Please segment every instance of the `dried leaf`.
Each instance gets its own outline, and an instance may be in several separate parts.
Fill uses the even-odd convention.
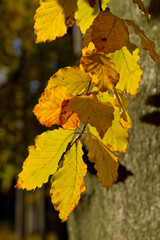
[[[142,12],[144,15],[145,13],[146,18],[148,23],[150,24],[150,19],[151,15],[147,12],[144,6],[144,4],[142,0],[133,0],[133,3],[137,4],[139,8]]]

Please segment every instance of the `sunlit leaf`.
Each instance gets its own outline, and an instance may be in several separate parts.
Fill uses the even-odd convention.
[[[79,25],[82,33],[83,35],[86,31],[91,25],[93,21],[98,14],[100,10],[99,1],[97,1],[97,0],[93,2],[84,0],[78,0],[78,10],[75,14],[75,18],[76,18],[77,25]],[[102,9],[104,9],[106,8],[106,4],[111,0],[102,0],[102,5],[101,3]]]
[[[73,111],[78,114],[78,115],[80,119],[84,124],[88,124],[88,123],[95,127],[99,133],[102,139],[105,133],[112,124],[112,120],[114,119],[114,114],[113,116],[114,109],[110,103],[103,103],[99,101],[98,101],[97,97],[91,94],[90,96],[77,97],[77,96],[72,98],[69,102],[69,107],[71,111]]]
[[[92,74],[92,83],[96,86],[97,86],[99,90],[103,92],[108,90],[109,89],[113,89],[116,85],[119,79],[119,74],[116,72],[114,63],[113,63],[111,59],[110,59],[104,54],[96,52],[97,51],[93,48],[92,50],[92,46],[90,49],[90,44],[89,46],[85,52],[84,53],[81,59],[81,62],[85,71]]]
[[[120,78],[118,84],[117,82],[116,88],[122,90],[120,91],[125,91],[125,92],[134,96],[137,94],[137,90],[139,86],[139,82],[141,81],[141,76],[143,72],[141,69],[141,68],[137,62],[140,58],[138,54],[139,50],[138,48],[134,50],[132,54],[129,51],[126,47],[124,47],[114,53],[112,53],[108,54],[108,58],[109,56],[113,61],[114,62],[116,71],[120,74]]]
[[[82,158],[83,153],[82,149],[82,145],[79,141],[78,143],[74,144],[68,152],[64,155],[64,159],[62,167],[56,172],[52,178],[51,182],[52,182],[51,188],[50,192],[53,205],[54,203],[55,209],[59,211],[59,216],[62,221],[65,221],[78,203],[79,201],[81,192],[84,192],[86,189],[83,178],[85,176],[87,169],[87,167]]]
[[[65,130],[61,128],[61,129],[51,131],[47,131],[38,136],[35,140],[35,146],[31,146],[28,148],[29,154],[23,164],[23,169],[19,175],[16,187],[18,188],[30,190],[34,189],[37,187],[41,187],[44,182],[45,184],[48,180],[48,177],[56,172],[58,167],[58,164],[63,154],[66,150],[68,144],[71,140],[74,134],[74,130]]]
[[[154,61],[159,64],[160,64],[160,56],[157,52],[155,48],[155,43],[148,38],[146,36],[143,30],[136,24],[135,23],[134,21],[130,20],[125,20],[126,23],[133,28],[135,33],[141,38],[141,45],[144,50],[148,50],[149,54]]]
[[[89,132],[87,135],[87,137],[85,143],[88,147],[89,148],[88,157],[90,161],[95,163],[95,168],[97,171],[97,175],[99,179],[99,181],[101,181],[103,186],[107,188],[108,191],[111,186],[112,186],[113,182],[116,182],[118,175],[118,171],[117,173],[118,167],[118,163],[116,155],[111,151],[109,147],[105,146],[96,136]]]
[[[62,123],[59,118],[62,110],[62,102],[66,99],[72,98],[70,97],[72,96],[68,94],[65,87],[60,87],[62,86],[55,88],[51,88],[47,90],[44,91],[39,99],[39,103],[35,106],[33,111],[40,123],[45,126],[50,127],[55,124],[60,125],[62,125]]]
[[[58,37],[60,37],[66,34],[68,26],[72,26],[75,20],[74,15],[78,8],[77,7],[77,0],[44,0],[40,0],[40,6],[37,10],[35,16],[35,27],[34,25],[36,35],[37,35],[36,43],[55,40]]]
[[[120,49],[124,46],[126,45],[126,41],[128,40],[129,33],[124,21],[118,17],[114,15],[107,9],[105,11],[101,11],[95,19],[92,26],[93,29],[91,34],[93,43],[94,43],[97,50],[101,52],[108,53],[113,52]]]
[[[89,84],[89,83],[91,80],[90,76],[86,73],[85,72],[82,68],[74,66],[75,67],[70,67],[62,68],[56,73],[51,77],[49,81],[46,89],[53,87],[61,86],[65,86],[67,90],[68,93],[74,95],[81,94]]]

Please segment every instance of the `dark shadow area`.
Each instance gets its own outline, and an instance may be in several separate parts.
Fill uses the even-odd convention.
[[[147,105],[155,106],[156,107],[160,107],[160,94],[154,94],[156,95],[149,96],[146,102]],[[160,12],[160,7],[159,10]]]
[[[156,18],[160,17],[160,1],[158,0],[152,0],[150,3],[149,9],[148,10],[151,15],[152,18]]]
[[[140,118],[141,121],[146,123],[155,125],[156,126],[160,126],[160,112],[158,111],[157,111],[150,113],[146,114]]]

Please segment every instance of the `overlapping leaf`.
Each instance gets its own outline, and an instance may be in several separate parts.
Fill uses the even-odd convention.
[[[78,8],[77,7],[77,0],[51,0],[43,1],[45,0],[40,0],[40,6],[37,10],[35,16],[35,27],[34,25],[36,35],[37,35],[36,43],[55,40],[58,37],[60,37],[66,34],[68,26],[72,26],[75,20],[74,15]]]
[[[116,72],[114,63],[104,54],[96,52],[96,51],[94,48],[92,49],[91,43],[84,53],[81,59],[81,62],[85,71],[92,74],[92,83],[96,86],[97,86],[99,90],[103,92],[108,90],[109,89],[113,89],[116,85],[119,79],[119,74]]]
[[[80,97],[77,96],[72,98],[69,102],[69,105],[70,111],[73,111],[78,114],[78,115],[80,119],[84,124],[88,124],[88,123],[95,127],[99,133],[102,139],[105,133],[112,124],[112,120],[114,119],[114,114],[113,116],[114,109],[110,103],[103,103],[99,101],[98,101],[97,97],[91,94],[90,96],[86,96]]]
[[[116,98],[114,101],[113,105],[115,105],[119,107],[121,112],[120,116],[120,120],[119,120],[122,126],[127,129],[131,127],[132,123],[132,122],[129,115],[128,114],[126,110],[126,109],[128,106],[128,101],[119,90],[115,89],[114,90],[114,91]]]
[[[66,150],[68,144],[71,140],[74,134],[74,130],[65,130],[61,128],[61,129],[51,131],[47,131],[38,136],[35,140],[35,146],[31,146],[28,148],[29,154],[23,164],[23,169],[21,173],[19,174],[17,183],[16,187],[18,188],[30,190],[34,189],[37,187],[41,187],[44,182],[45,184],[48,180],[48,177],[56,172],[58,167],[58,164],[62,156],[62,155]]]
[[[116,88],[122,90],[120,91],[125,91],[125,92],[134,96],[137,94],[137,90],[139,86],[139,82],[141,81],[141,76],[143,72],[141,69],[141,68],[137,62],[140,58],[138,54],[139,50],[138,48],[135,49],[132,54],[129,51],[126,47],[124,47],[114,53],[112,53],[108,54],[108,58],[109,56],[113,61],[115,65],[116,71],[120,74],[120,78],[118,84],[117,82]]]
[[[148,22],[150,25],[150,19],[151,15],[147,12],[144,6],[144,4],[142,0],[133,0],[133,3],[137,4],[139,8],[142,12],[144,15],[145,13]]]
[[[126,41],[128,40],[129,33],[124,21],[118,17],[114,15],[107,9],[105,11],[101,11],[95,19],[92,25],[92,33],[91,31],[92,40],[95,45],[96,49],[100,52],[108,53],[113,52],[120,49],[124,46],[126,45]]]
[[[63,101],[71,98],[71,95],[68,94],[65,87],[61,86],[54,88],[53,87],[48,89],[44,91],[39,99],[39,103],[35,106],[33,111],[40,123],[45,126],[50,127],[55,124],[60,125],[60,126],[66,123],[68,121],[61,121],[60,116],[61,116],[62,108]],[[72,116],[72,112],[66,112],[67,116],[66,120],[68,120],[70,116],[72,122],[75,120],[75,130],[77,127],[77,117],[75,118],[75,116]],[[73,125],[71,122],[71,127],[68,123],[67,125],[69,129],[70,128],[73,129]]]
[[[94,1],[78,0],[78,10],[75,14],[76,21],[77,23],[80,27],[82,34],[85,34],[86,30],[90,27],[93,21],[98,14],[100,10],[99,1]],[[106,4],[111,0],[102,0],[101,6],[102,4],[102,8],[103,10],[106,6]]]
[[[155,47],[155,43],[148,38],[146,36],[143,30],[136,24],[135,23],[134,21],[130,20],[125,20],[126,23],[133,28],[135,33],[141,38],[141,45],[144,50],[148,50],[149,54],[154,61],[159,64],[160,64],[160,56],[157,52]]]
[[[62,221],[65,221],[78,203],[80,196],[81,192],[84,192],[86,189],[83,178],[86,173],[87,169],[87,167],[82,158],[83,153],[82,149],[82,145],[79,141],[78,143],[74,144],[71,148],[64,156],[63,166],[56,172],[52,178],[51,182],[52,182],[50,193],[51,195],[51,200],[55,207],[55,209],[59,211],[59,216]]]
[[[74,95],[81,94],[85,89],[88,85],[91,80],[90,76],[86,73],[85,72],[82,68],[74,66],[75,67],[68,67],[60,69],[57,73],[52,76],[49,81],[46,89],[48,89],[52,87],[63,86],[65,86],[69,94]]]
[[[89,132],[87,135],[87,137],[85,143],[88,147],[89,149],[88,156],[90,161],[95,163],[95,168],[97,171],[97,175],[103,186],[107,188],[108,191],[111,186],[112,186],[113,182],[114,182],[117,180],[118,174],[117,169],[118,171],[118,163],[116,155],[106,146],[99,140],[96,136]]]

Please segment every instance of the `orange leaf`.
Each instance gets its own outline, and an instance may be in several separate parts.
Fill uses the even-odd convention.
[[[113,89],[117,83],[119,79],[119,75],[114,68],[115,68],[115,66],[111,59],[105,56],[105,54],[99,53],[94,49],[91,48],[90,49],[91,43],[81,59],[81,62],[85,71],[92,74],[92,81],[94,85],[98,87],[98,89],[102,92],[106,91],[110,89]]]
[[[113,52],[120,49],[124,46],[125,46],[129,36],[128,30],[125,24],[124,20],[121,19],[110,12],[109,9],[104,10],[106,11],[101,11],[94,21],[92,26],[93,30],[91,34],[93,43],[94,43],[98,51],[101,51],[107,54],[108,53]]]
[[[65,87],[62,87],[60,86],[56,88],[51,88],[43,92],[39,100],[39,103],[34,107],[33,111],[40,123],[45,126],[50,127],[55,124],[59,125],[63,125],[62,124],[59,118],[62,110],[62,102],[66,99],[72,98],[70,97],[72,96],[68,94]]]

